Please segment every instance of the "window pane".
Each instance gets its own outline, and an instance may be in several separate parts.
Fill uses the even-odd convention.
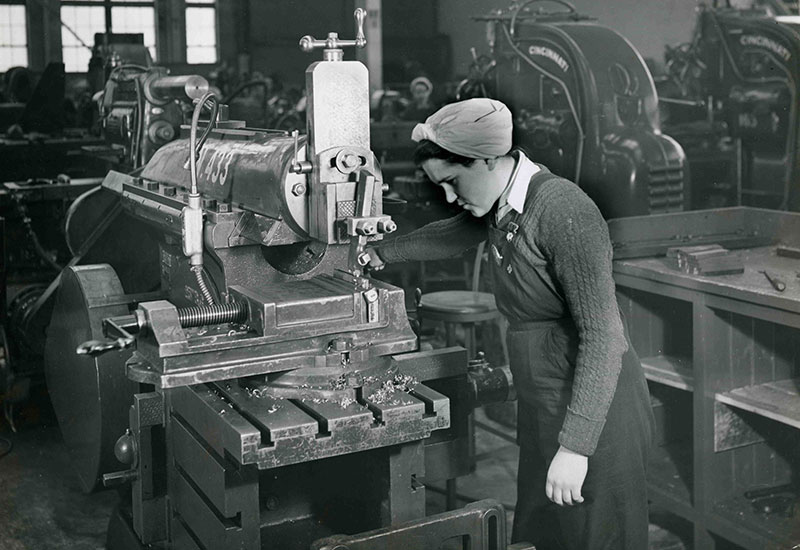
[[[155,37],[155,21],[154,8],[150,7],[112,7],[112,33],[143,33],[144,45],[149,49],[151,57],[156,60]]]
[[[91,54],[91,48],[94,43],[94,33],[105,33],[105,19],[104,8],[99,6],[61,6],[61,21],[71,28],[86,45],[82,45],[71,32],[62,25],[62,32],[63,58],[66,72],[87,72]]]
[[[25,5],[0,5],[0,73],[14,66],[28,66],[26,31]]]
[[[216,41],[216,10],[211,7],[186,7],[187,63],[213,63],[217,62]]]
[[[187,62],[191,64],[210,63],[216,63],[217,57],[216,47],[195,46],[187,48]]]

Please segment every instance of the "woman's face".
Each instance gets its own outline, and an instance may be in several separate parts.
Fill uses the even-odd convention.
[[[413,87],[412,92],[412,97],[415,103],[419,105],[425,104],[428,100],[431,94],[431,90],[427,86],[423,84],[418,84]]]
[[[480,159],[468,166],[455,163],[450,163],[441,159],[428,159],[422,163],[421,167],[430,180],[444,189],[447,201],[451,203],[455,202],[476,217],[481,217],[489,212],[502,193],[503,185],[496,185],[497,174],[494,170],[496,163],[494,159],[484,160]]]

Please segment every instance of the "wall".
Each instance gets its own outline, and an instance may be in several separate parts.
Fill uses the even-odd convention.
[[[580,13],[597,17],[600,24],[612,28],[630,40],[643,56],[663,63],[664,45],[674,45],[690,40],[694,25],[696,8],[699,4],[698,0],[613,0],[613,2],[592,0],[571,0]],[[475,47],[479,54],[487,52],[484,23],[471,20],[472,15],[484,15],[497,8],[507,8],[511,2],[507,0],[439,0],[439,31],[451,37],[454,63],[454,76],[466,74],[471,59],[469,47]],[[549,2],[542,2],[544,8],[557,10],[560,6]]]
[[[304,81],[303,72],[310,62],[321,59],[321,50],[311,54],[302,53],[298,46],[299,39],[308,33],[318,39],[324,39],[329,31],[337,31],[342,39],[352,39],[355,35],[354,14],[355,0],[243,0],[248,2],[246,49],[250,56],[252,69],[267,74],[277,73],[285,83],[291,86],[301,86]],[[396,79],[408,81],[405,74],[408,60],[423,64],[423,72],[447,72],[451,63],[449,39],[437,34],[437,2],[428,0],[382,0],[384,77],[390,82]],[[241,37],[226,32],[220,38],[221,47]],[[345,59],[354,59],[353,49],[346,49]]]
[[[271,1],[257,0],[249,0],[247,48],[251,58],[252,71],[258,71],[265,75],[278,74],[285,83],[292,86],[301,86],[304,81],[304,69],[312,60],[321,59],[321,52],[306,54],[299,49],[299,39],[305,35],[311,35],[318,39],[324,39],[329,31],[335,30],[339,32],[341,38],[352,39],[355,34],[354,30],[352,1],[345,0],[320,2],[312,0]]]

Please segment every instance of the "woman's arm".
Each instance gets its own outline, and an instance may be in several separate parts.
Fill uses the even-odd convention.
[[[559,437],[559,443],[565,448],[586,456],[594,453],[615,391],[624,353],[627,347],[617,303],[612,275],[612,248],[607,226],[595,204],[575,185],[564,180],[555,180],[544,185],[538,193],[536,203],[542,207],[537,242],[551,264],[556,278],[561,287],[578,332],[579,343],[571,401]]]
[[[430,223],[408,234],[385,240],[375,248],[383,262],[390,263],[394,262],[434,260],[458,256],[487,238],[487,221],[483,218],[476,218],[465,211],[449,218]]]

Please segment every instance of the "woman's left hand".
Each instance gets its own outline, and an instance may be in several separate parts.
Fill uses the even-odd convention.
[[[551,463],[548,471],[546,485],[546,494],[549,499],[560,506],[578,504],[584,501],[581,491],[588,469],[588,457],[579,454],[560,446]]]

